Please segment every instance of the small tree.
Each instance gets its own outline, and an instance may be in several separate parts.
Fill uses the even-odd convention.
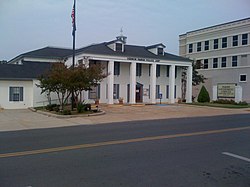
[[[206,78],[201,74],[200,75],[198,71],[196,70],[199,69],[200,69],[201,65],[200,63],[194,63],[193,61],[192,65],[193,69],[192,76],[192,85],[195,86],[199,85],[200,83],[204,83],[204,82]],[[181,86],[182,96],[182,100],[184,100],[186,95],[187,76],[187,69],[185,66],[183,69],[181,83],[182,83]]]
[[[54,92],[57,94],[60,104],[62,111],[64,108],[64,104],[71,94],[73,92],[76,97],[80,96],[80,101],[81,99],[81,93],[83,90],[88,91],[86,90],[91,90],[91,87],[95,86],[107,76],[107,75],[103,73],[103,67],[100,65],[93,65],[89,67],[87,67],[84,65],[80,65],[74,68],[67,68],[67,66],[63,63],[54,63],[51,68],[50,71],[39,78],[40,84],[36,85],[42,89],[41,94],[46,92],[49,93]]]
[[[88,91],[86,90],[91,90],[91,88],[97,86],[97,84],[103,80],[107,75],[103,73],[103,69],[104,69],[100,64],[96,65],[91,65],[90,67],[86,67],[86,66],[82,64],[80,65],[79,65],[73,69],[69,70],[71,71],[69,79],[70,79],[69,89],[74,91],[74,95],[77,97],[80,96],[80,101],[82,100],[82,96],[81,94],[83,90]]]
[[[45,93],[46,92],[50,92],[48,93],[54,92],[57,94],[60,105],[62,110],[64,109],[64,104],[66,99],[67,100],[70,95],[70,93],[68,89],[68,85],[70,84],[69,76],[69,70],[65,64],[63,63],[54,63],[51,68],[49,72],[47,74],[43,75],[38,79],[40,82],[39,86],[38,84],[37,86],[41,88],[41,94]]]
[[[206,102],[210,102],[210,99],[209,94],[205,87],[206,86],[202,86],[202,87],[198,96],[198,97],[197,101],[200,102],[204,102],[202,103]]]

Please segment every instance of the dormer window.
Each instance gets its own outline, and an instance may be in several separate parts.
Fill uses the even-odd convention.
[[[122,48],[122,44],[120,43],[116,43],[115,45],[117,53],[118,52],[122,52],[123,51]]]
[[[163,55],[164,54],[163,49],[164,48],[160,48],[156,49],[158,50],[157,54],[159,55]]]
[[[158,44],[149,46],[146,47],[147,50],[156,55],[162,55],[163,57],[164,53],[164,49],[166,46],[161,43]]]

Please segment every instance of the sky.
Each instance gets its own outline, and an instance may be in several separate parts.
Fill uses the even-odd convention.
[[[179,54],[179,35],[193,30],[250,17],[250,0],[76,0],[76,48],[84,47],[91,44],[114,40],[116,36],[120,35],[121,27],[124,35],[128,37],[127,44],[145,46],[162,43],[166,46],[166,52],[174,54]],[[72,32],[71,13],[73,5],[73,0],[0,0],[0,60],[9,60],[23,53],[48,46],[52,46],[66,48],[72,48]]]

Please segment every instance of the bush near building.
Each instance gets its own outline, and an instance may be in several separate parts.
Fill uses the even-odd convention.
[[[226,104],[241,105],[247,105],[249,104],[245,101],[242,101],[238,103],[231,99],[232,100],[224,99],[219,99],[215,101],[212,102],[215,103],[222,104]]]
[[[204,86],[202,86],[202,87],[198,96],[198,97],[197,101],[200,102],[204,103],[205,102],[210,102],[210,97],[208,92]]]

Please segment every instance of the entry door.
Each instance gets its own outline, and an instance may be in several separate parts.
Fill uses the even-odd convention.
[[[136,87],[136,102],[139,103],[143,102],[142,92],[143,90],[143,85],[139,84],[137,84]]]

